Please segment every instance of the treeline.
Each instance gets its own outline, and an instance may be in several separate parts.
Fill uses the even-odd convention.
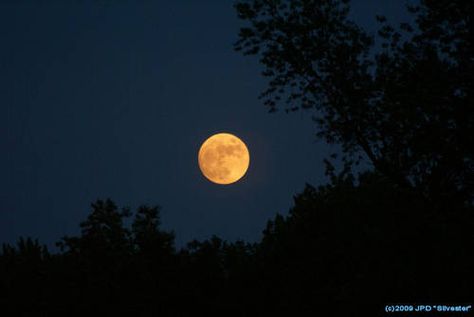
[[[278,215],[268,223],[259,243],[228,242],[216,237],[203,241],[193,241],[178,251],[174,246],[174,235],[160,228],[160,207],[141,206],[133,214],[127,209],[120,209],[110,200],[95,202],[87,219],[81,223],[81,234],[76,237],[65,237],[58,242],[61,252],[51,253],[35,239],[20,239],[15,247],[4,243],[0,257],[0,312],[2,316],[104,315],[125,314],[136,316],[185,316],[207,314],[246,316],[277,314],[308,315],[319,312],[326,316],[381,315],[384,304],[396,302],[416,302],[457,303],[470,300],[473,291],[472,260],[474,224],[472,208],[467,206],[441,211],[412,193],[396,188],[379,175],[371,172],[359,176],[356,182],[350,175],[334,179],[331,184],[317,188],[307,185],[303,192],[294,197],[294,206],[287,216]],[[127,217],[133,217],[130,227],[124,224]]]

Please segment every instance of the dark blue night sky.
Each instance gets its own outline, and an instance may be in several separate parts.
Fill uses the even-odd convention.
[[[119,206],[162,205],[163,227],[175,231],[178,246],[194,238],[203,239],[215,234],[225,239],[258,240],[268,219],[278,213],[286,213],[292,204],[292,196],[303,189],[306,182],[317,185],[326,182],[322,160],[331,150],[326,144],[316,141],[309,113],[269,114],[257,97],[265,86],[258,60],[233,51],[240,24],[230,1],[189,1],[2,1],[0,5],[0,167],[0,242],[13,242],[20,236],[31,236],[51,245],[65,234],[76,234],[90,210],[90,203],[98,199],[112,198]],[[210,183],[199,172],[196,153],[204,139],[217,132],[232,132],[247,142],[252,161],[247,175],[235,185],[221,186]],[[406,19],[402,1],[356,0],[352,12],[354,20],[374,31],[376,14],[385,14],[394,21]]]

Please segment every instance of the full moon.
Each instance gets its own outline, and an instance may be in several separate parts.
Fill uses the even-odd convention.
[[[248,149],[244,142],[234,135],[227,133],[219,133],[208,138],[201,146],[198,155],[198,161],[200,169],[205,177],[212,182],[224,185],[234,183],[244,176],[249,166],[250,158]]]

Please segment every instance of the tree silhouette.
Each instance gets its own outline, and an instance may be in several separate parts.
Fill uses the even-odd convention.
[[[468,1],[421,1],[419,6],[407,8],[415,15],[415,26],[404,22],[398,27],[391,26],[383,16],[376,17],[381,24],[377,40],[349,19],[349,1],[325,0],[278,1],[254,0],[237,2],[235,6],[240,18],[249,24],[240,31],[235,49],[246,55],[258,55],[264,68],[263,75],[269,78],[269,86],[260,96],[271,111],[276,111],[283,103],[287,112],[310,108],[318,130],[317,135],[328,142],[341,145],[343,169],[338,175],[331,160],[326,160],[327,171],[332,183],[317,189],[309,186],[295,198],[295,206],[288,217],[278,216],[268,224],[258,250],[265,286],[269,288],[268,304],[277,303],[276,310],[281,312],[325,310],[328,315],[376,314],[384,303],[391,301],[464,299],[473,281],[467,277],[474,262],[464,255],[473,245],[473,145],[472,71],[473,67],[472,34],[472,4]],[[352,173],[352,166],[367,158],[375,170],[355,178]],[[373,311],[361,309],[369,297]]]
[[[18,241],[15,247],[7,244],[3,244],[0,260],[0,302],[3,311],[7,314],[13,314],[19,310],[33,314],[37,309],[45,298],[45,294],[48,290],[43,284],[49,273],[49,267],[44,263],[50,259],[50,255],[46,247],[42,245],[35,239],[22,237]]]
[[[273,112],[284,99],[287,105],[286,110],[315,109],[312,113],[318,128],[318,136],[330,143],[341,144],[343,160],[349,166],[365,157],[382,174],[400,187],[413,188],[436,204],[473,203],[474,166],[472,148],[473,138],[472,76],[473,72],[472,29],[472,2],[464,0],[446,1],[421,1],[420,6],[408,8],[416,15],[416,26],[405,23],[396,28],[389,25],[384,17],[377,17],[381,24],[379,36],[380,47],[375,47],[375,39],[349,19],[349,0],[313,0],[279,1],[256,0],[252,1],[237,1],[236,8],[240,18],[248,22],[250,26],[242,28],[235,48],[247,55],[258,55],[264,68],[263,75],[270,78],[269,88],[260,95]]]
[[[471,208],[463,208],[444,214],[433,214],[429,204],[411,191],[399,188],[378,173],[366,172],[355,179],[347,175],[333,179],[332,183],[316,188],[308,184],[303,192],[295,196],[294,205],[287,216],[278,215],[267,224],[260,243],[228,242],[215,236],[203,241],[194,240],[177,252],[173,246],[173,234],[159,229],[159,207],[139,206],[129,230],[122,218],[131,214],[126,208],[120,211],[112,201],[96,201],[86,221],[82,223],[81,236],[64,238],[62,252],[51,254],[34,239],[20,239],[17,246],[3,245],[0,255],[0,299],[3,311],[10,315],[43,313],[49,315],[66,313],[70,315],[127,313],[144,316],[152,315],[229,314],[238,316],[278,314],[307,315],[317,311],[328,316],[355,315],[363,311],[368,315],[379,315],[384,304],[391,302],[421,301],[450,302],[468,301],[474,284],[470,272],[474,263],[469,251],[473,248],[474,216]]]
[[[133,242],[136,247],[138,252],[142,254],[153,254],[157,253],[165,256],[173,253],[174,249],[174,234],[166,232],[162,232],[159,228],[161,224],[159,215],[160,211],[160,206],[149,207],[144,205],[139,207],[135,215],[135,218],[132,225]]]
[[[416,17],[416,25],[403,24],[396,28],[389,25],[384,17],[377,18],[381,24],[378,43],[348,18],[349,2],[344,0],[255,0],[236,2],[237,13],[251,25],[242,29],[235,48],[247,54],[259,54],[270,82],[262,97],[273,112],[282,100],[288,104],[286,110],[313,109],[319,137],[342,146],[343,171],[336,171],[332,160],[325,160],[329,182],[318,187],[308,185],[294,197],[294,204],[287,215],[277,215],[267,223],[261,240],[255,243],[225,241],[215,235],[203,241],[194,240],[176,250],[174,233],[161,230],[160,207],[143,205],[134,212],[129,208],[120,208],[110,199],[94,201],[78,236],[65,236],[57,243],[59,251],[51,253],[36,240],[21,237],[16,245],[3,244],[0,253],[0,316],[86,316],[90,315],[177,316],[206,315],[233,316],[308,315],[341,316],[380,316],[387,303],[463,303],[472,299],[474,281],[472,277],[474,237],[473,177],[472,48],[472,4],[468,1],[422,0],[419,6],[408,8]],[[354,166],[365,156],[374,168],[355,175]]]
[[[109,199],[104,201],[98,200],[91,205],[92,211],[87,218],[88,219],[80,224],[81,230],[81,237],[65,237],[57,244],[60,248],[73,255],[79,255],[85,258],[89,256],[93,258],[117,257],[131,251],[130,238],[130,231],[124,228],[123,219],[130,216],[130,209],[124,209],[120,212],[114,202]]]
[[[279,303],[275,310],[292,312],[296,309],[301,312],[325,311],[327,315],[356,315],[363,311],[369,315],[376,315],[382,311],[383,305],[391,302],[436,301],[467,301],[473,282],[469,272],[474,263],[468,252],[473,246],[474,217],[471,209],[451,210],[450,214],[433,215],[430,205],[409,191],[402,191],[380,175],[370,172],[360,176],[357,183],[349,177],[318,188],[307,185],[304,191],[296,196],[294,206],[287,217],[279,215],[267,224],[259,249],[262,265],[263,284],[270,289],[269,303]]]
[[[177,292],[176,288],[177,282],[177,262],[175,258],[174,239],[174,234],[170,232],[166,232],[161,230],[160,212],[161,208],[157,206],[150,207],[142,204],[137,210],[131,228],[134,252],[132,261],[133,265],[129,271],[130,281],[127,287],[132,287],[137,290],[133,297],[133,302],[138,303],[148,311],[164,313],[171,307],[167,307],[166,303],[172,301]]]

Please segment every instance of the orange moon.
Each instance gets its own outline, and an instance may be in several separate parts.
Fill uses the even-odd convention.
[[[234,135],[227,133],[218,133],[208,138],[201,146],[198,155],[198,162],[201,171],[206,178],[212,182],[223,185],[231,184],[242,178],[245,174],[249,166],[250,158],[249,152],[247,147],[243,141]]]

